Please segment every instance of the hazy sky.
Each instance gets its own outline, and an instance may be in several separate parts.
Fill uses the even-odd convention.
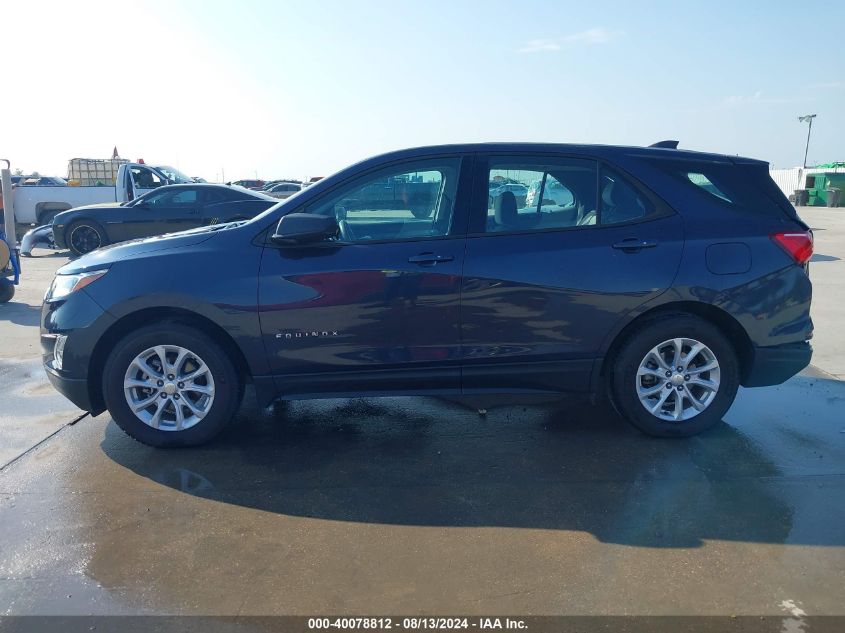
[[[479,1],[357,2],[144,1],[75,2],[29,2],[0,3],[5,90],[0,102],[0,155],[25,171],[64,175],[70,157],[106,158],[116,144],[123,157],[170,164],[208,179],[268,178],[324,175],[362,158],[391,149],[438,143],[513,140],[643,145],[666,138],[680,139],[681,147],[760,157],[777,166],[794,166],[802,162],[807,128],[796,116],[816,112],[809,162],[845,161],[845,3],[841,1],[647,2]]]

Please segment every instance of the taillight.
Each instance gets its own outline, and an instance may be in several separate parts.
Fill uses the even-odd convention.
[[[802,265],[810,259],[813,253],[813,237],[811,231],[795,233],[778,233],[771,236],[773,240],[787,252],[797,263]]]

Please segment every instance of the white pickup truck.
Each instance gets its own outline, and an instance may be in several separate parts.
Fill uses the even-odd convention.
[[[16,221],[19,228],[24,229],[29,225],[48,225],[59,212],[86,205],[129,201],[161,185],[188,183],[194,182],[188,177],[170,166],[154,166],[138,163],[124,163],[119,166],[114,184],[104,184],[97,186],[25,186],[15,187],[13,196]]]

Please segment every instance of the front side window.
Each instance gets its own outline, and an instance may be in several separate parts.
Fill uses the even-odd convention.
[[[452,220],[460,166],[460,158],[428,160],[394,166],[366,176],[338,192],[334,192],[306,208],[305,212],[336,217],[343,240],[356,242],[369,241],[418,239],[444,236],[448,234]]]
[[[154,193],[144,198],[145,202],[151,207],[178,205],[194,205],[197,201],[197,191],[194,189],[179,189]]]
[[[488,193],[486,226],[484,230],[488,233],[569,228],[594,223],[597,209],[596,191],[597,167],[595,161],[572,158],[560,158],[540,162],[503,159],[492,159],[488,173]]]

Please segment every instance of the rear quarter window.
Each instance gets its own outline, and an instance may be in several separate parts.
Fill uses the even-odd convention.
[[[733,200],[717,186],[703,173],[695,171],[688,171],[685,175],[690,182],[710,194],[728,203],[733,203]]]
[[[795,210],[771,178],[766,163],[700,163],[692,161],[656,159],[651,163],[656,167],[670,174],[680,183],[686,186],[691,195],[702,196],[742,212],[785,216],[798,219]]]

